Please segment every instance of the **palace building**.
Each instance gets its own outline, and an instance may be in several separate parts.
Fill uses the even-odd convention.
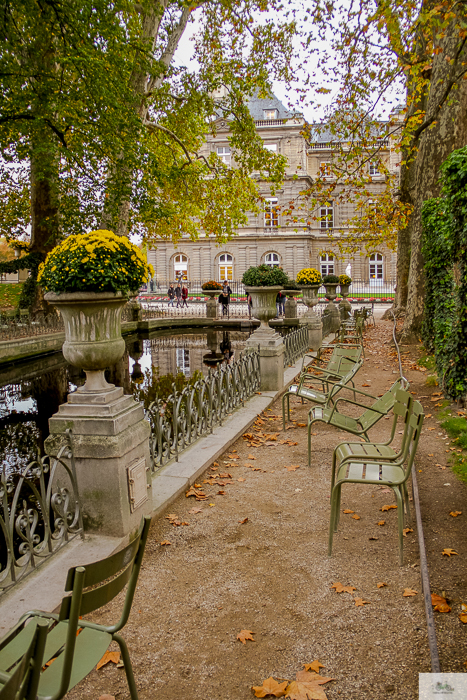
[[[252,98],[249,102],[249,109],[265,147],[287,158],[286,174],[283,182],[272,197],[268,182],[259,182],[264,202],[263,212],[249,215],[247,225],[238,229],[237,235],[225,244],[218,244],[212,239],[202,236],[196,241],[182,238],[177,245],[166,241],[159,242],[156,249],[148,251],[148,260],[154,267],[156,285],[162,286],[181,277],[190,280],[241,280],[244,270],[262,263],[281,266],[292,279],[304,267],[315,267],[325,274],[350,273],[354,281],[360,280],[374,287],[396,279],[396,255],[383,244],[369,256],[364,250],[352,256],[337,257],[338,248],[332,241],[345,233],[349,218],[354,215],[352,202],[339,203],[329,200],[307,222],[293,223],[284,213],[290,202],[299,199],[299,193],[312,187],[314,178],[328,169],[333,151],[331,135],[317,132],[308,140],[304,135],[305,120],[302,115],[292,113],[274,96],[270,98]],[[205,154],[214,150],[228,164],[234,162],[229,143],[229,121],[220,117],[217,121],[217,135],[208,139],[203,150]],[[385,187],[385,175],[380,173],[377,162],[369,162],[368,171],[371,181],[368,187],[375,195]],[[381,140],[380,157],[391,172],[397,169],[397,154],[392,150],[389,140]]]

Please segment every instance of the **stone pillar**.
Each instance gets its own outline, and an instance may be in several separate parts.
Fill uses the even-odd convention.
[[[284,355],[285,349],[282,337],[271,329],[266,329],[262,326],[251,335],[246,344],[246,347],[252,350],[259,350],[260,362],[261,384],[261,391],[278,391],[282,389],[284,385]]]
[[[325,283],[326,293],[326,297],[329,303],[326,308],[326,313],[330,314],[330,332],[335,332],[339,329],[341,320],[339,310],[334,303],[334,301],[337,295],[336,290],[338,284],[330,283]]]
[[[206,303],[206,314],[207,318],[217,318],[218,314],[218,303],[216,298],[210,297]]]
[[[144,418],[143,408],[130,396],[124,396],[122,388],[111,387],[108,391],[94,392],[78,390],[68,395],[67,403],[60,406],[59,411],[49,419],[50,434],[45,443],[47,454],[56,455],[62,443],[65,430],[71,427],[73,438],[73,446],[79,494],[85,529],[109,536],[122,537],[136,530],[143,515],[150,514],[152,510],[152,497],[149,448],[150,425]]]
[[[322,331],[322,323],[321,318],[314,312],[309,315],[307,314],[300,319],[300,325],[306,325],[308,328],[308,341],[310,350],[317,351],[321,347],[323,338]]]
[[[285,319],[297,319],[297,303],[293,295],[300,293],[298,292],[291,292],[288,290],[283,290],[283,292],[286,296],[285,307]]]

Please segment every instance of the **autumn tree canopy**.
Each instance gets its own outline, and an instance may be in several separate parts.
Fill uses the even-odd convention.
[[[289,81],[295,22],[282,17],[278,0],[238,0],[197,2],[146,0],[142,2],[91,0],[62,3],[57,0],[0,0],[2,40],[0,52],[0,83],[4,98],[0,107],[0,140],[3,156],[0,161],[0,233],[14,237],[31,222],[33,250],[46,251],[63,235],[102,225],[121,233],[138,230],[150,241],[158,237],[179,237],[183,231],[195,237],[200,229],[222,240],[229,236],[257,204],[258,190],[250,174],[254,171],[273,182],[280,182],[284,166],[282,158],[263,149],[244,101],[257,90],[266,91],[273,78]],[[214,154],[207,159],[197,155],[207,134],[214,129],[214,117],[221,112],[232,117],[232,145],[237,151],[237,168],[226,167]],[[201,28],[192,53],[199,63],[196,71],[174,66],[173,57],[185,29],[195,16]],[[229,89],[221,104],[213,100],[213,92],[222,85]]]

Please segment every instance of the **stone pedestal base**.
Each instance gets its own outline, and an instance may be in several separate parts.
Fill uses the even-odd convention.
[[[339,329],[340,325],[341,319],[338,307],[331,301],[330,301],[325,311],[331,316],[330,323],[330,332],[335,332]]]
[[[306,325],[308,328],[308,332],[309,348],[314,351],[317,351],[321,347],[323,338],[322,333],[322,320],[313,312],[309,312],[300,319],[300,325]]]
[[[150,425],[144,418],[143,408],[130,396],[124,396],[122,388],[115,388],[102,392],[76,392],[69,394],[67,402],[59,407],[59,411],[49,419],[50,435],[45,442],[46,452],[54,456],[60,447],[65,429],[71,428],[73,436],[73,445],[79,494],[86,531],[93,531],[109,536],[122,537],[135,531],[138,527],[142,516],[152,512],[152,498],[149,447]]]
[[[350,303],[347,299],[343,299],[339,304],[339,309],[340,317],[341,321],[346,321],[352,313],[352,308]]]
[[[218,314],[218,304],[217,299],[213,298],[209,298],[207,302],[206,303],[206,314],[207,318],[217,318]]]
[[[282,337],[271,329],[260,326],[249,338],[245,346],[253,350],[257,350],[259,345],[261,381],[261,391],[278,391],[282,389],[284,385],[284,353],[285,349]]]

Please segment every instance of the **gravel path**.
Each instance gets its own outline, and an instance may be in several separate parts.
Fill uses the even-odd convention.
[[[424,607],[421,590],[416,525],[404,540],[405,566],[398,566],[397,511],[380,509],[395,502],[391,491],[377,487],[350,486],[343,492],[342,507],[355,512],[342,515],[331,558],[327,557],[330,469],[333,447],[347,438],[343,433],[319,424],[314,430],[312,468],[307,467],[305,419],[310,405],[294,401],[292,428],[282,432],[280,401],[262,415],[250,433],[260,436],[261,446],[252,446],[251,439],[243,437],[198,482],[207,499],[182,496],[170,508],[170,512],[153,524],[130,620],[124,631],[134,666],[141,700],[246,700],[255,696],[250,688],[271,676],[278,681],[293,680],[304,665],[319,659],[321,675],[335,679],[323,685],[321,698],[355,700],[418,699],[418,673],[430,671]],[[390,343],[392,323],[382,322],[366,333],[366,360],[355,385],[377,395],[388,388],[399,373]],[[429,490],[447,478],[434,451],[445,449],[432,427],[435,416],[427,420],[417,461],[423,505],[430,510]],[[88,676],[68,697],[97,699],[106,693],[120,700],[129,698],[123,670],[110,664]],[[444,670],[465,671],[465,635],[455,613],[441,627]],[[446,568],[435,572],[436,592],[441,593],[441,580],[460,599],[464,570],[452,571],[462,557],[441,557],[438,542],[433,550],[432,563]],[[424,387],[425,376],[406,355],[405,370],[415,392],[429,395],[437,389]],[[448,518],[447,508],[461,508],[465,487],[456,481],[456,493],[445,488],[440,513]],[[119,608],[119,599],[103,609],[95,619],[111,623]],[[389,434],[391,420],[383,420],[372,430],[371,439],[382,440]],[[249,629],[254,641],[239,642],[236,634]],[[355,590],[339,593],[332,586],[338,582]],[[402,597],[406,588],[417,590],[417,595]],[[465,537],[458,522],[455,536]],[[449,647],[452,634],[457,642]]]

